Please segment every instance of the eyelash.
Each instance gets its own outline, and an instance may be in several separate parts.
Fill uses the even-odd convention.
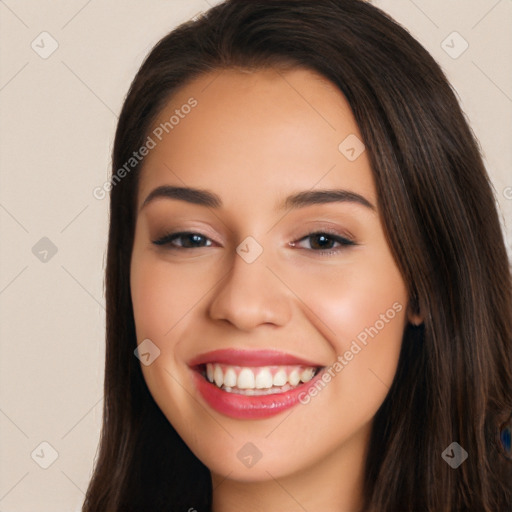
[[[315,231],[304,236],[295,242],[288,244],[292,247],[296,247],[297,244],[309,238],[318,237],[323,237],[340,245],[336,248],[322,249],[305,249],[327,256],[335,254],[347,248],[348,247],[357,245],[353,240],[325,230],[323,231]],[[168,246],[168,250],[188,250],[206,247],[210,247],[211,245],[192,247],[184,247],[172,245],[172,241],[189,236],[199,237],[205,240],[211,241],[212,240],[198,232],[186,232],[169,233],[158,239],[153,241],[153,244],[160,246]]]

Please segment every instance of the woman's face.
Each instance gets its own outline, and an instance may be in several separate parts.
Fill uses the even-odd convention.
[[[152,396],[172,425],[195,454],[211,469],[214,479],[223,476],[239,481],[280,479],[322,467],[351,468],[355,478],[359,474],[372,421],[394,378],[407,316],[407,291],[383,233],[369,161],[349,105],[336,87],[318,75],[307,70],[246,72],[226,70],[201,76],[175,95],[152,126],[138,191],[138,210],[130,282],[142,370]]]

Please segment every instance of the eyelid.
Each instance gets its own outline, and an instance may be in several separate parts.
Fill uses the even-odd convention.
[[[325,234],[335,238],[341,239],[354,245],[358,245],[357,241],[355,236],[345,229],[338,228],[329,226],[321,226],[321,225],[307,231],[303,236],[297,238],[298,241],[304,239],[305,237],[312,236],[320,234]]]

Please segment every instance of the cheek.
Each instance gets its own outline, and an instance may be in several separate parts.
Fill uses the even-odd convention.
[[[163,410],[176,410],[177,405],[186,402],[182,385],[189,386],[188,377],[183,371],[182,351],[197,325],[195,321],[202,302],[212,288],[214,277],[209,269],[198,272],[196,266],[175,264],[136,248],[133,253],[130,277],[130,284],[137,340],[139,344],[147,338],[159,348],[159,356],[149,365],[142,365],[142,371],[149,389]]]
[[[333,361],[325,390],[311,400],[311,406],[318,411],[328,410],[333,424],[344,425],[344,434],[356,430],[371,420],[387,395],[395,375],[399,358],[406,319],[406,306],[407,294],[399,272],[389,261],[382,260],[371,265],[350,265],[350,271],[343,269],[331,270],[326,276],[314,276],[309,284],[303,279],[300,293],[307,298],[307,305],[317,315],[314,320],[316,328],[321,331],[333,349]],[[313,282],[325,284],[313,286]]]
[[[334,357],[343,356],[343,372],[351,387],[366,386],[372,381],[390,386],[396,370],[406,321],[407,292],[400,274],[391,257],[381,252],[381,257],[369,260],[353,262],[345,267],[324,269],[319,273],[296,281],[300,286],[299,296],[307,297],[307,306],[316,314],[310,319],[329,342],[335,353]]]
[[[131,279],[131,294],[138,340],[154,337],[164,339],[171,339],[170,332],[176,328],[179,324],[208,291],[208,283],[187,271],[182,267],[170,264],[160,259],[147,257],[138,257],[135,253],[132,260]]]
[[[201,285],[201,280],[194,279],[187,271],[181,271],[180,267],[135,249],[132,258],[130,284],[137,339],[139,344],[147,338],[159,348],[159,355],[148,365],[141,364],[141,369],[148,388],[161,409],[173,424],[178,418],[176,410],[183,414],[189,410],[186,377],[179,368],[179,352],[180,340],[184,338],[184,334],[190,327],[188,321],[194,307],[208,288],[206,284]]]

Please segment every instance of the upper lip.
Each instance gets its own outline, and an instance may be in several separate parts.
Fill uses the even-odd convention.
[[[279,351],[271,350],[253,350],[231,349],[220,349],[201,354],[193,358],[189,363],[191,367],[203,365],[209,363],[217,363],[236,366],[244,366],[248,367],[267,366],[299,365],[310,367],[321,367],[322,365],[312,361]]]

